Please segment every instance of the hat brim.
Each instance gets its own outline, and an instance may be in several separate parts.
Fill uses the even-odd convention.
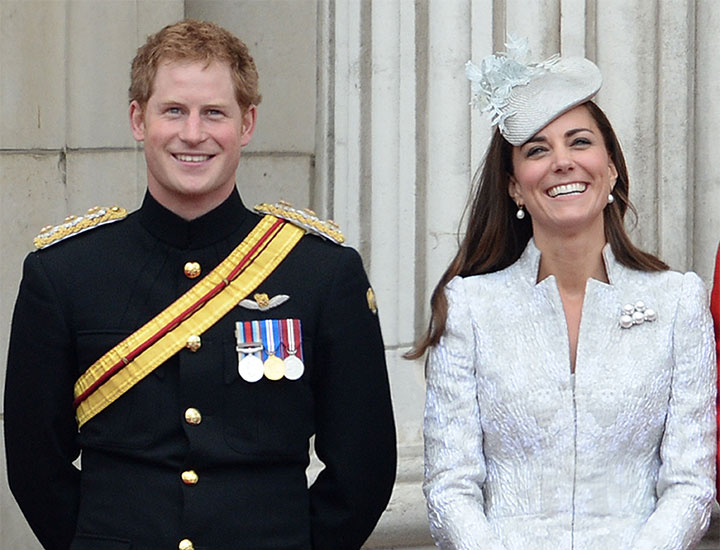
[[[519,146],[525,143],[553,120],[573,108],[591,99],[601,89],[602,77],[597,65],[586,59],[581,57],[560,58],[544,73],[533,78],[528,84],[514,87],[506,110],[510,113],[505,119],[501,134],[512,145]]]

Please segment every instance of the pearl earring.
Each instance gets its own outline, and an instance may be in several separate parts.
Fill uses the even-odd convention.
[[[516,218],[519,220],[521,220],[525,218],[525,211],[523,210],[523,206],[522,204],[518,204],[518,209],[516,213]]]
[[[615,199],[612,193],[611,192],[608,196],[607,202],[608,204],[612,204],[615,200]]]

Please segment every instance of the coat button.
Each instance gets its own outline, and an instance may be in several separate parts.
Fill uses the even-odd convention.
[[[188,408],[185,412],[184,416],[185,420],[188,424],[195,425],[200,424],[202,420],[202,416],[198,409],[192,408]]]
[[[186,348],[190,350],[191,352],[195,352],[200,349],[201,345],[202,345],[200,336],[196,335],[192,335],[188,337],[186,344]]]
[[[197,474],[194,470],[190,470],[182,472],[181,477],[184,484],[189,485],[194,485],[198,483],[199,478]]]
[[[183,539],[179,542],[178,546],[178,550],[194,550],[194,545],[191,540],[187,539]]]
[[[192,279],[196,278],[200,275],[201,271],[201,267],[199,263],[195,262],[187,262],[184,267],[184,273],[188,278]]]

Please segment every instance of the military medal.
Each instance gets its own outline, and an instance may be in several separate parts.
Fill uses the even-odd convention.
[[[236,333],[238,361],[238,372],[241,378],[248,382],[258,382],[263,376],[269,380],[276,381],[285,378],[292,380],[297,380],[303,376],[305,370],[302,352],[301,324],[299,319],[267,319],[241,322],[236,322]]]
[[[298,355],[301,354],[300,344],[300,319],[285,319],[281,321],[283,341],[285,345],[286,357],[284,358],[285,372],[285,377],[291,380],[297,380],[304,374],[304,364],[302,360]]]
[[[263,350],[262,342],[259,339],[259,327],[256,322],[248,323],[236,322],[236,332],[235,330],[237,344],[236,349],[238,356],[238,372],[241,378],[246,381],[251,383],[259,381],[263,377],[264,371],[264,367],[262,359],[256,355]]]
[[[252,353],[248,353],[238,361],[238,373],[245,381],[253,383],[258,381],[263,377],[264,371],[264,366],[262,360]],[[258,351],[262,348],[258,347]]]
[[[282,359],[277,356],[276,353],[280,343],[279,332],[279,320],[267,320],[263,321],[262,339],[268,357],[264,360],[264,374],[266,378],[273,381],[282,379],[285,374],[285,365]]]

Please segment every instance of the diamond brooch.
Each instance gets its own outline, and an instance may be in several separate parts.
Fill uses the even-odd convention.
[[[634,305],[630,304],[627,304],[622,307],[622,312],[619,321],[621,328],[625,329],[630,328],[635,325],[639,325],[645,322],[654,322],[657,318],[657,312],[651,308],[647,307],[643,301],[637,301]]]

